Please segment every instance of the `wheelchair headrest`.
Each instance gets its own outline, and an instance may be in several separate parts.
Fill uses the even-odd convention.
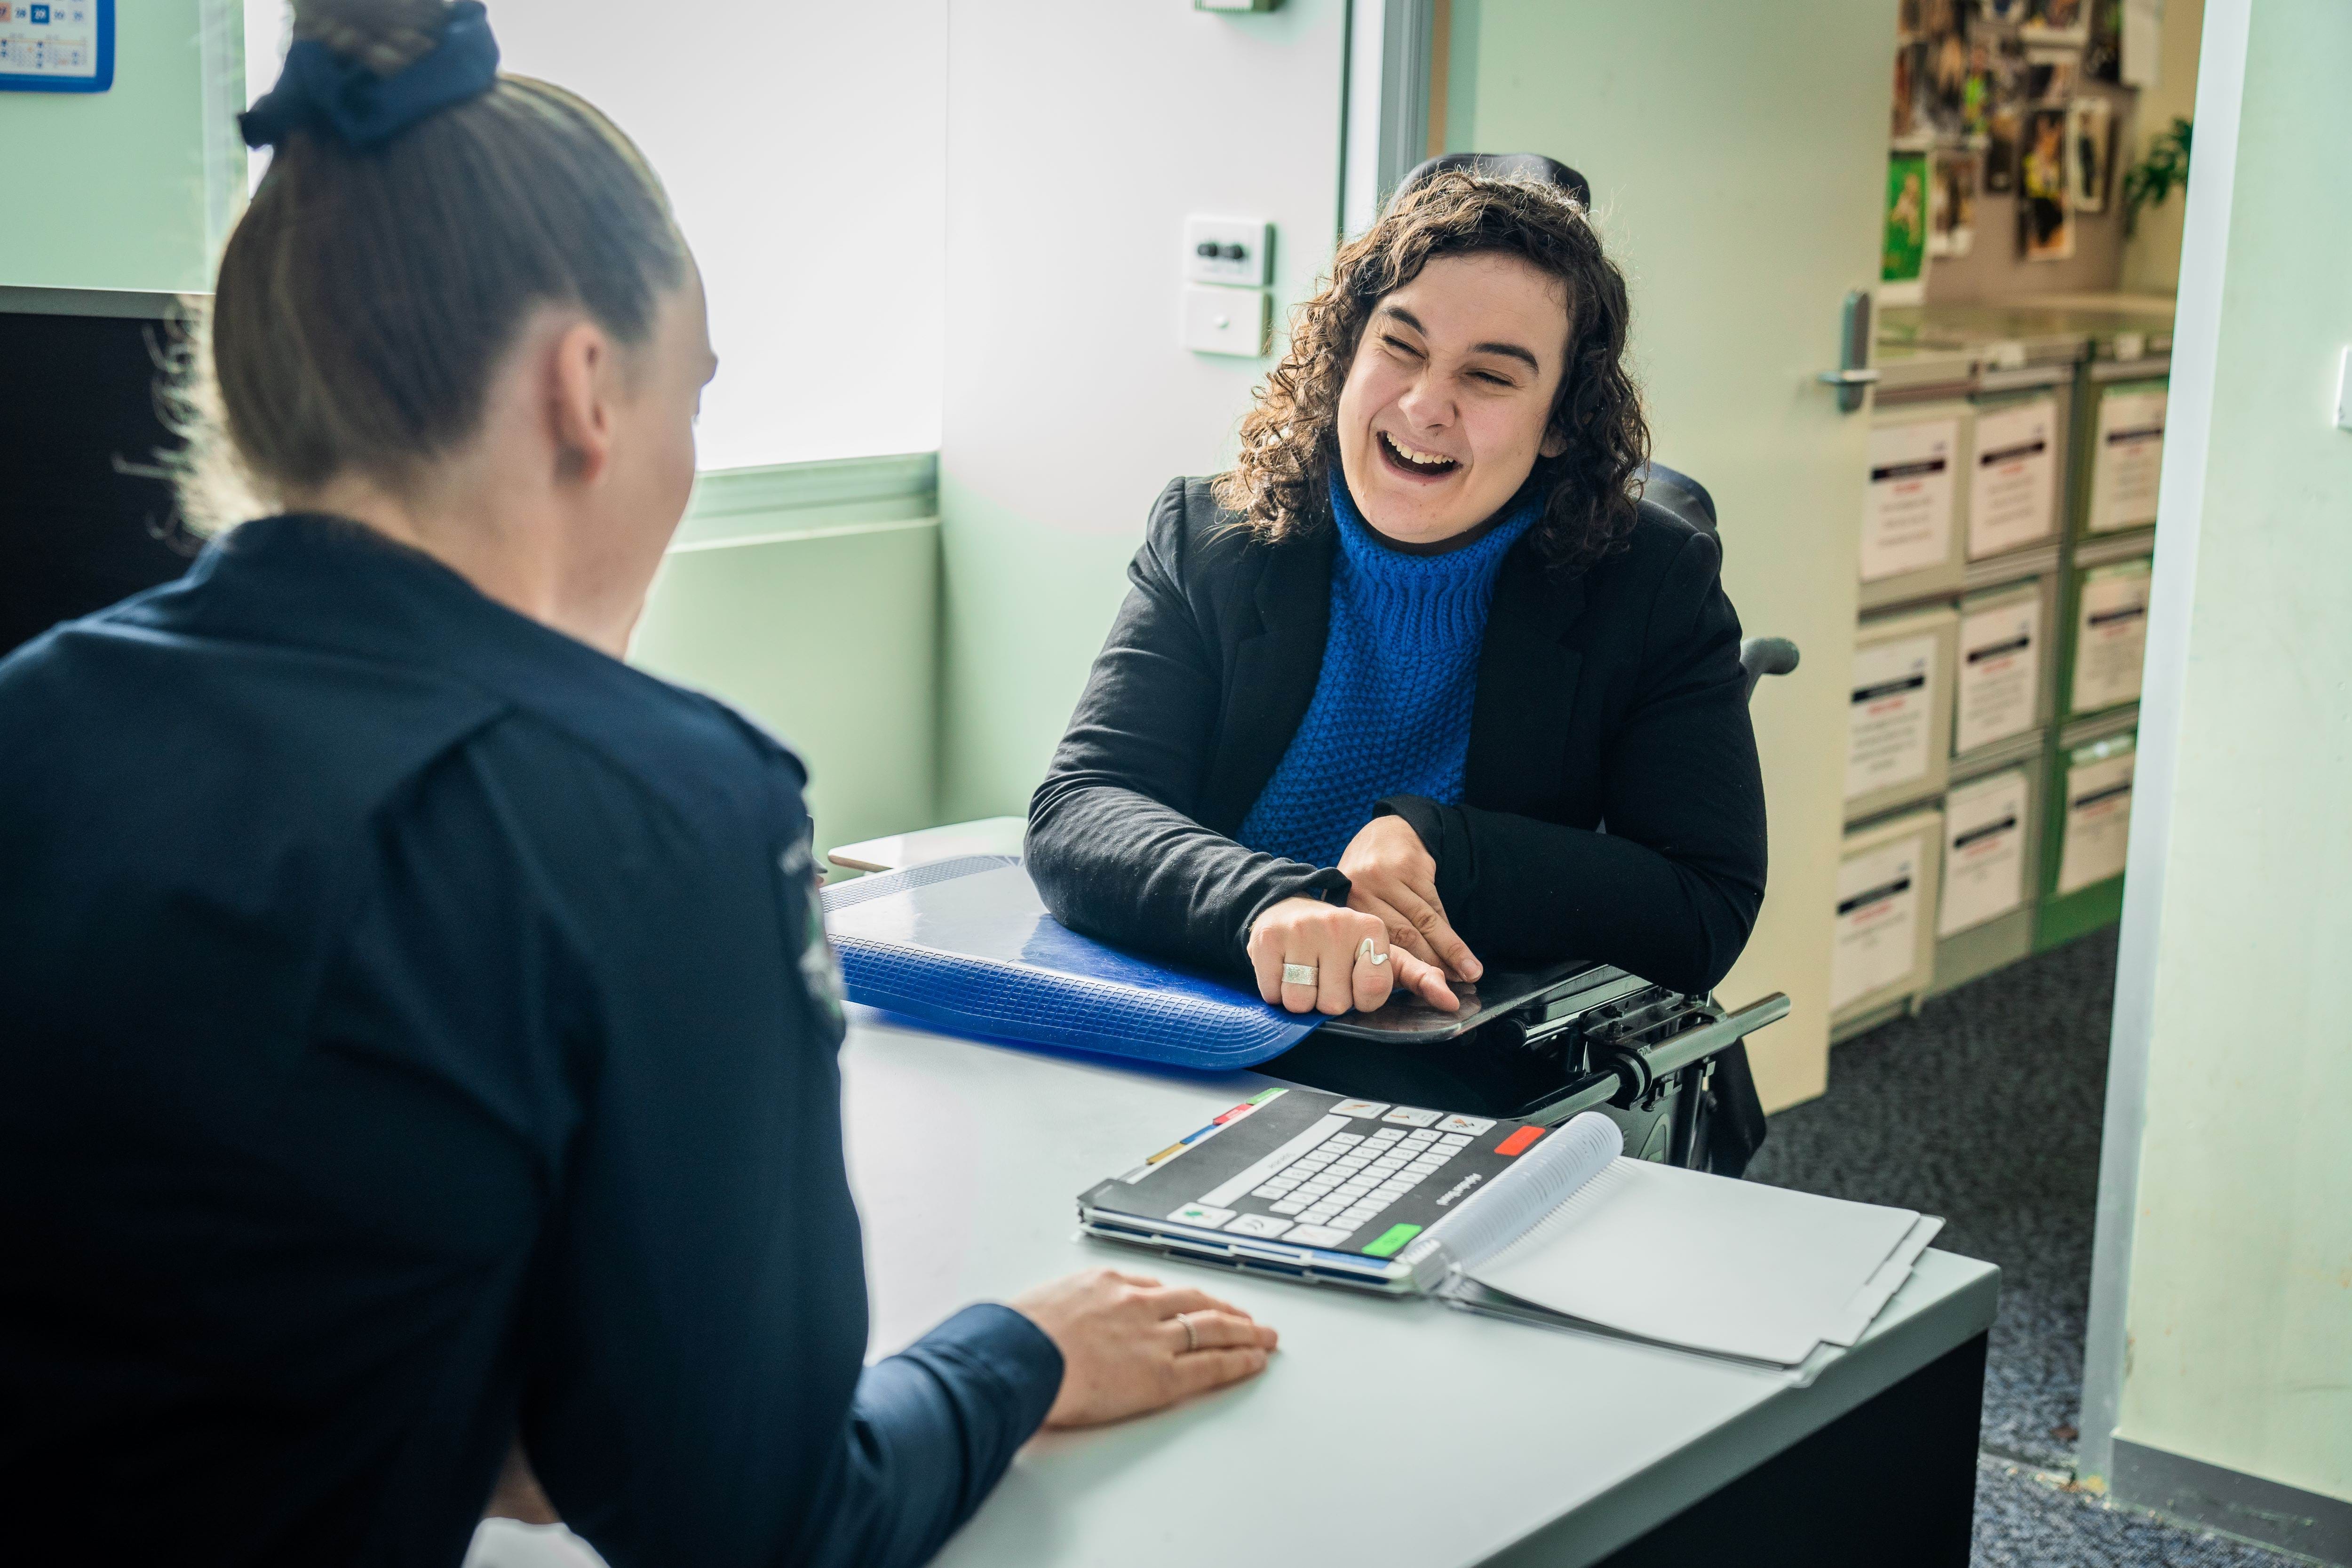
[[[1686,474],[1654,461],[1643,467],[1643,500],[1662,508],[1689,526],[1710,534],[1717,531],[1717,522],[1715,503],[1705,487]]]
[[[1391,205],[1409,192],[1429,182],[1441,173],[1457,170],[1489,178],[1526,180],[1559,187],[1581,206],[1591,207],[1590,184],[1579,172],[1552,158],[1538,153],[1454,153],[1433,157],[1415,166],[1403,177],[1390,198]]]

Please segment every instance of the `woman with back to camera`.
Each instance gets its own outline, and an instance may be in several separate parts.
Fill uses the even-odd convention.
[[[1443,1009],[1490,963],[1524,968],[1584,957],[1686,992],[1706,992],[1727,973],[1750,932],[1765,889],[1765,810],[1732,607],[1720,586],[1716,539],[1636,499],[1649,437],[1625,364],[1628,295],[1559,164],[1549,179],[1444,167],[1406,188],[1369,232],[1341,248],[1326,288],[1299,312],[1289,350],[1243,424],[1239,463],[1217,480],[1176,479],[1161,493],[1129,574],[1133,584],[1029,814],[1026,861],[1049,909],[1074,930],[1211,968],[1249,972],[1266,1002],[1331,1015],[1381,1005],[1400,984]]]
[[[815,904],[800,763],[734,711],[627,668],[618,658],[693,480],[696,402],[714,368],[698,274],[651,171],[593,108],[546,83],[501,75],[481,5],[429,0],[298,0],[286,75],[245,125],[277,154],[220,265],[210,364],[236,465],[284,510],[226,533],[182,581],[47,634],[0,666],[0,1510],[30,1560],[156,1563],[456,1564],[518,1436],[557,1510],[615,1564],[915,1563],[971,1514],[1036,1426],[1112,1420],[1258,1371],[1273,1333],[1206,1294],[1098,1270],[965,1312],[869,1369],[858,1227],[844,1173],[835,1053],[843,1027]]]

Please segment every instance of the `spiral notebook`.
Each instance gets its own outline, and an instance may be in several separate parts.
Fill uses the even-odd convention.
[[[1236,980],[1181,970],[1120,952],[1066,929],[1051,916],[1017,857],[975,855],[863,878],[823,889],[827,931],[839,958],[849,1000],[914,1017],[953,1032],[1193,1068],[1234,1070],[1282,1054],[1324,1021],[1320,1014],[1294,1015],[1265,1002]]]
[[[1751,1364],[1803,1383],[1858,1339],[1909,1275],[1943,1221],[1912,1211],[1853,1203],[1626,1158],[1615,1122],[1589,1111],[1557,1128],[1276,1087],[1079,1196],[1080,1224],[1093,1237],[1294,1281],[1436,1299],[1452,1307],[1550,1327],[1598,1331]]]

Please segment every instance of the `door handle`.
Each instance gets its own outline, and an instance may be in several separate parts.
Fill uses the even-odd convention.
[[[1849,290],[1842,306],[1840,369],[1820,373],[1816,379],[1835,388],[1839,409],[1847,414],[1861,408],[1868,387],[1880,380],[1880,372],[1869,364],[1872,343],[1872,297],[1866,289]]]

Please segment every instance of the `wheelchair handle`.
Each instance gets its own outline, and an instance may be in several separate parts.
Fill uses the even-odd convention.
[[[1662,1079],[1738,1043],[1749,1033],[1786,1016],[1792,1007],[1790,998],[1783,993],[1773,993],[1707,1026],[1677,1035],[1645,1052],[1654,1077]]]
[[[1608,1104],[1628,1105],[1636,1100],[1653,1085],[1739,1042],[1748,1034],[1785,1016],[1792,1006],[1787,994],[1776,992],[1712,1023],[1675,1036],[1649,1049],[1623,1048],[1620,1064],[1603,1066],[1582,1088],[1545,1109],[1545,1120],[1557,1124],[1581,1111]],[[1639,1069],[1630,1078],[1628,1068]]]

